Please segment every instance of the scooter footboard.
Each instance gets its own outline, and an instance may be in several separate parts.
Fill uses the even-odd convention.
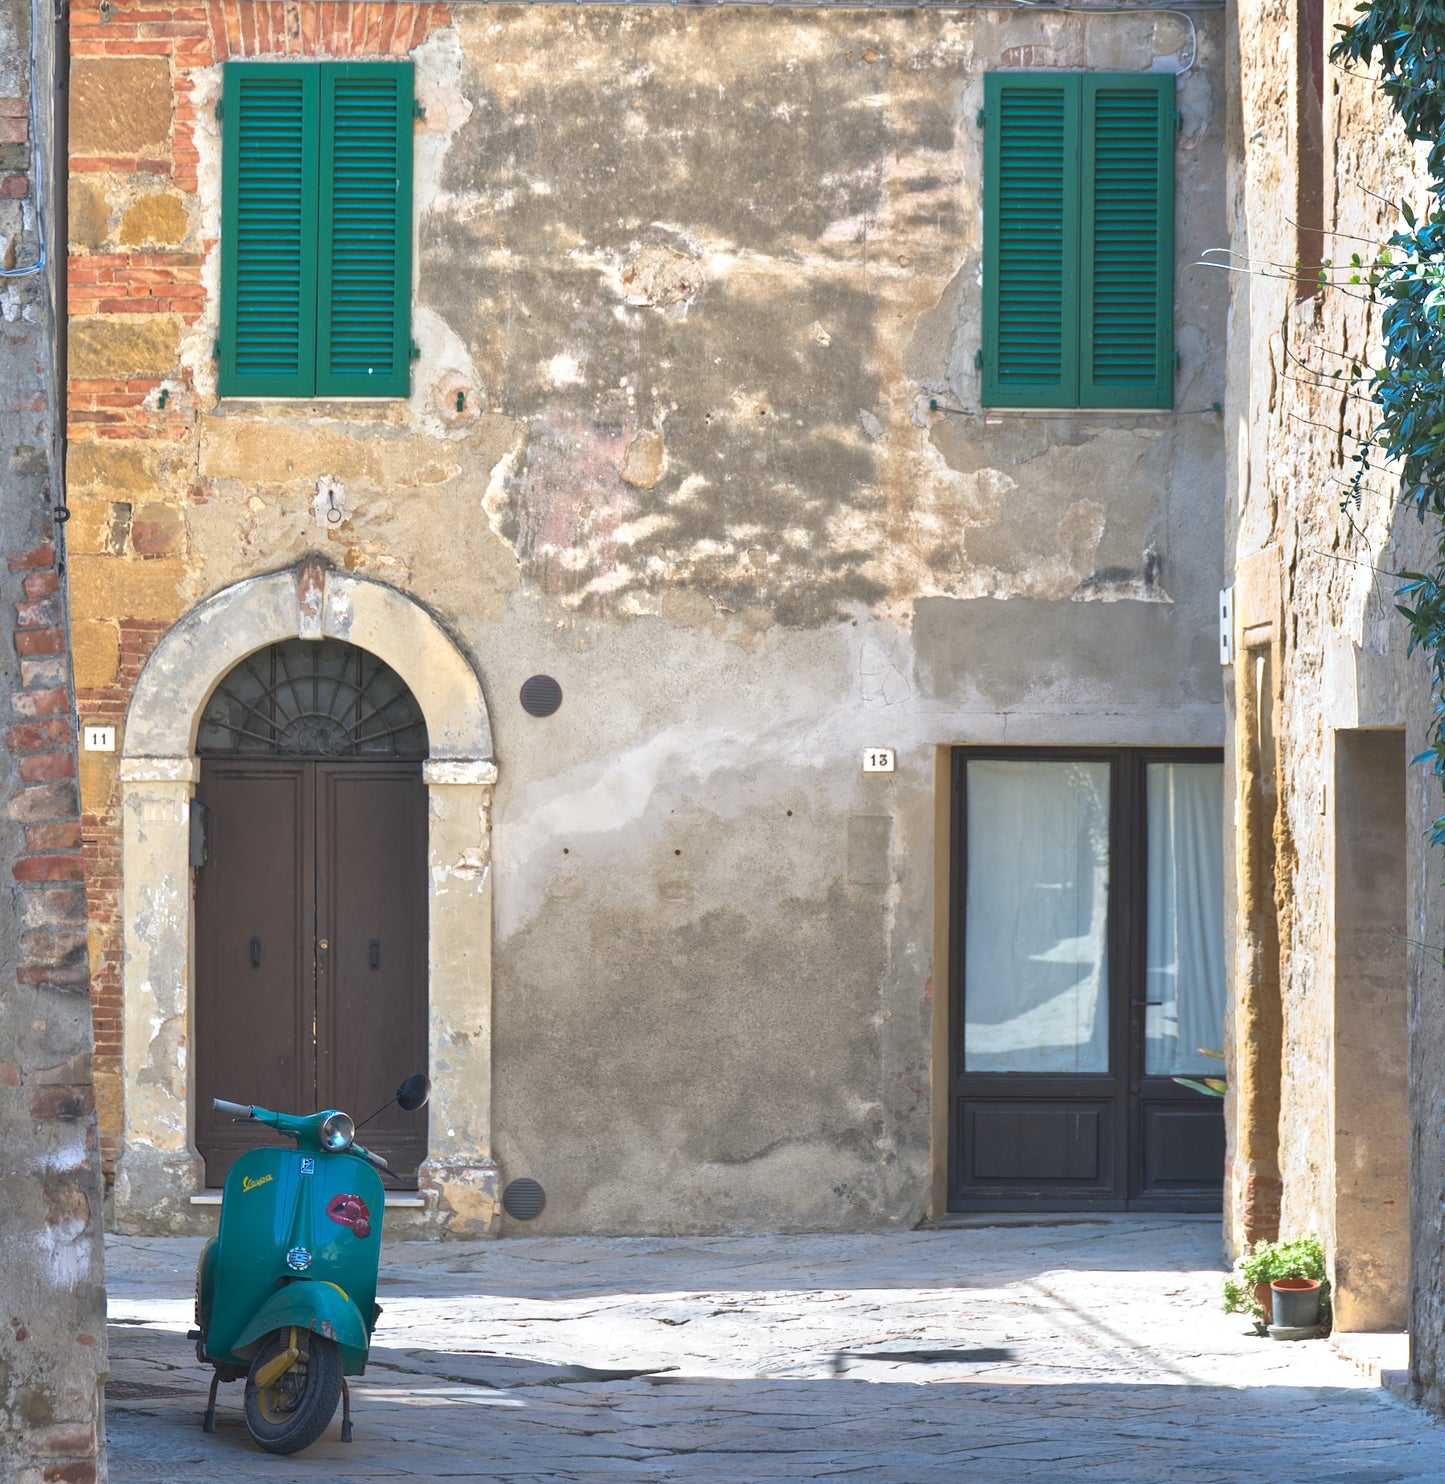
[[[234,1354],[249,1360],[262,1339],[274,1330],[294,1325],[336,1341],[340,1348],[344,1375],[359,1375],[364,1372],[368,1343],[367,1331],[357,1307],[338,1285],[324,1280],[303,1280],[290,1283],[271,1297],[246,1326],[232,1349]]]

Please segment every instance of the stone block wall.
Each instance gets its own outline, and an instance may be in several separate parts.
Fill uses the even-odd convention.
[[[1318,1233],[1326,1246],[1341,1326],[1384,1329],[1405,1323],[1406,1274],[1414,1268],[1409,1313],[1414,1363],[1439,1404],[1441,1185],[1441,871],[1425,840],[1441,802],[1436,781],[1406,761],[1423,749],[1430,680],[1393,605],[1399,572],[1424,566],[1429,533],[1401,504],[1389,469],[1371,469],[1357,500],[1351,484],[1358,441],[1372,422],[1366,386],[1350,383],[1350,367],[1378,364],[1378,319],[1366,288],[1349,282],[1351,253],[1368,260],[1399,222],[1390,202],[1420,198],[1421,172],[1373,78],[1328,65],[1322,48],[1352,13],[1343,3],[1325,5],[1323,38],[1312,33],[1307,5],[1242,5],[1231,154],[1235,262],[1229,359],[1230,527],[1237,655],[1229,681],[1235,865],[1232,875],[1231,1169],[1226,1211],[1231,1249],[1262,1238]],[[1322,198],[1326,287],[1305,249],[1299,203]],[[1261,34],[1284,38],[1277,48],[1254,45]]]
[[[64,399],[55,359],[54,262],[42,250],[55,225],[49,104],[54,51],[51,6],[0,2],[0,266],[10,275],[0,280],[0,669],[0,866],[9,885],[9,911],[0,918],[0,1351],[0,1475],[16,1484],[90,1484],[106,1475],[100,1383],[106,1367],[101,1201],[92,1072],[92,1042],[73,697],[67,631],[63,547],[57,537],[57,507],[63,503],[56,421]],[[38,72],[29,72],[33,43]]]

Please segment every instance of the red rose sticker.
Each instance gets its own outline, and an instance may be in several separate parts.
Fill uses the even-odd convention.
[[[358,1238],[368,1237],[371,1229],[369,1208],[361,1198],[352,1194],[336,1194],[326,1206],[326,1215],[336,1223],[349,1227]]]

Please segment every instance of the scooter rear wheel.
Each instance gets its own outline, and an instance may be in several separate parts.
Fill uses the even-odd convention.
[[[261,1448],[277,1454],[293,1454],[309,1446],[326,1430],[334,1415],[342,1390],[342,1361],[337,1343],[307,1330],[295,1330],[300,1353],[290,1369],[266,1386],[258,1385],[255,1378],[265,1365],[291,1346],[292,1329],[275,1330],[263,1340],[253,1359],[245,1390],[245,1418],[252,1437]]]

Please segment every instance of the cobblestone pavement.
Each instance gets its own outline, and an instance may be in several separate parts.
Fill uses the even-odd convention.
[[[933,1231],[845,1236],[513,1240],[484,1244],[393,1244],[386,1251],[380,1296],[385,1309],[367,1375],[353,1387],[355,1442],[342,1445],[337,1422],[313,1448],[290,1460],[260,1453],[244,1430],[240,1385],[223,1386],[215,1436],[199,1429],[208,1380],[187,1342],[198,1240],[119,1238],[108,1243],[111,1363],[107,1416],[112,1480],[119,1484],[206,1480],[429,1479],[727,1484],[837,1478],[859,1484],[1015,1484],[1021,1481],[1404,1484],[1445,1481],[1445,1430],[1422,1412],[1391,1397],[1320,1341],[1273,1343],[1219,1310],[1220,1234],[1215,1222],[1158,1217],[1083,1218]]]

